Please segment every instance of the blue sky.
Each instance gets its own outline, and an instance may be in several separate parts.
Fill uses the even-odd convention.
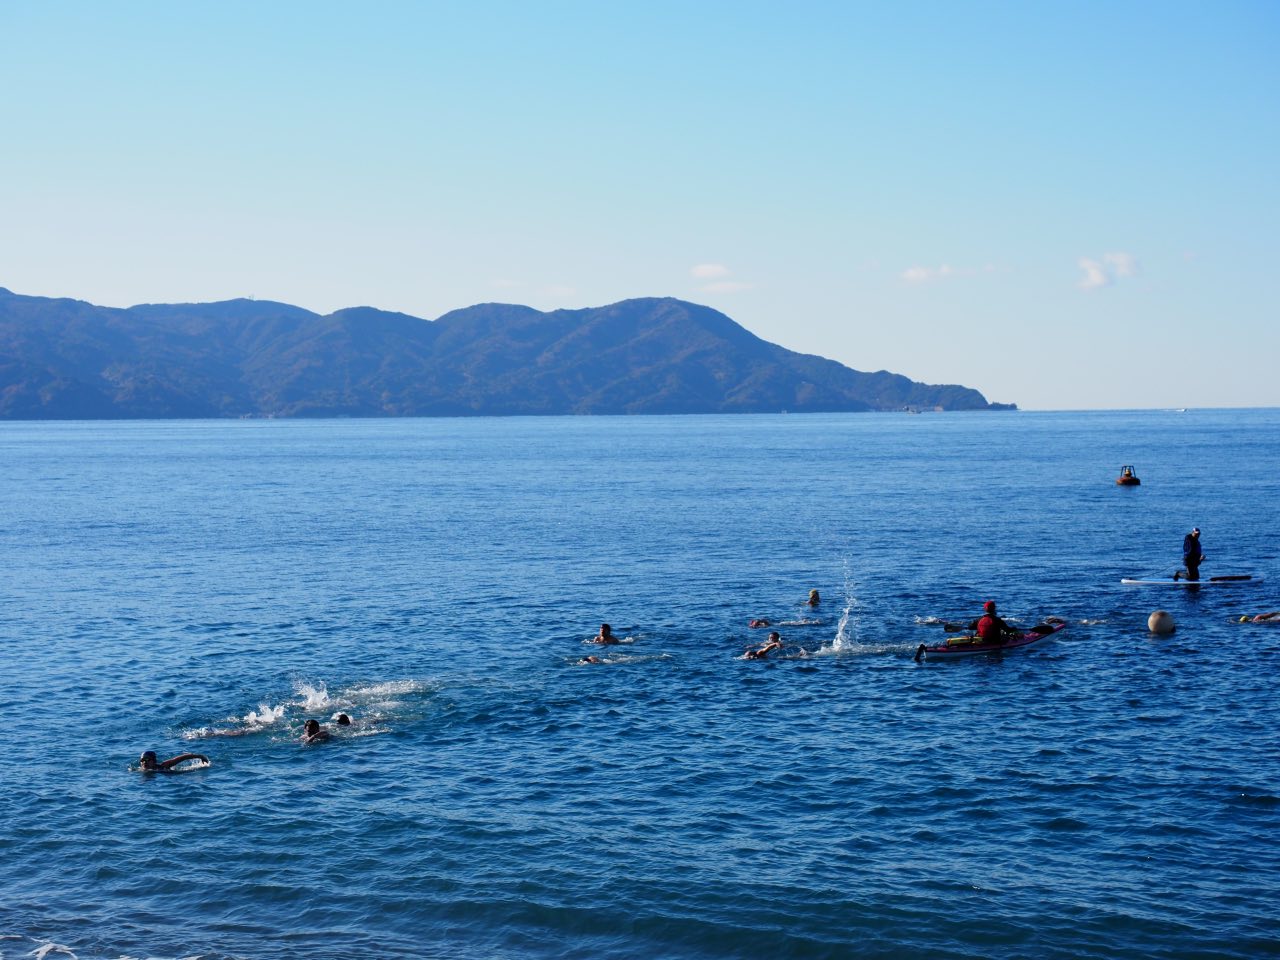
[[[1251,3],[494,3],[54,3],[5,0],[0,18],[0,287],[113,305],[255,296],[324,311],[364,304],[430,318],[471,303],[503,300],[546,309],[600,305],[635,296],[676,296],[717,307],[764,339],[866,370],[887,369],[932,383],[959,382],[1030,409],[1280,405],[1277,282],[1280,230],[1280,3]]]

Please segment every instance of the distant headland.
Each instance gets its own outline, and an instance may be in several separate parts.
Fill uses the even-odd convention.
[[[524,306],[486,303],[452,311],[433,321],[367,307],[349,308],[324,316],[288,304],[244,299],[202,304],[148,304],[118,310],[74,300],[23,296],[0,287],[0,419],[73,419],[458,416],[1012,410],[1017,404],[990,403],[977,390],[957,385],[927,385],[887,371],[863,373],[822,357],[797,353],[760,339],[717,310],[672,298],[640,298],[596,308],[542,312]]]

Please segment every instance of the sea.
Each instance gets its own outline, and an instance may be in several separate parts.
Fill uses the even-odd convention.
[[[1280,607],[1280,409],[1147,411],[343,420],[0,423],[0,959],[400,960],[410,958],[1258,958],[1280,953],[1280,625],[1239,621]],[[1068,627],[1044,643],[999,654],[917,662],[913,653],[980,615],[987,599],[1015,626],[1061,617]],[[1202,529],[1203,576],[1253,574],[1252,582],[1123,586],[1122,577],[1171,577],[1192,526]],[[204,755],[167,774],[139,772],[144,752]],[[743,657],[766,633],[749,622],[772,622],[785,647],[763,661]],[[301,742],[309,718],[332,733],[327,743]],[[1155,610],[1173,617],[1174,634],[1148,632]],[[589,643],[606,621],[621,644]],[[1142,486],[1114,484],[1131,463]]]

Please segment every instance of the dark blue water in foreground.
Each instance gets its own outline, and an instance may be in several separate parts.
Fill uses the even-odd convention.
[[[1280,627],[1236,623],[1238,616],[1280,607],[1280,411],[267,422],[0,424],[0,680],[5,716],[0,751],[0,956],[217,958],[1234,957],[1280,956]],[[915,664],[914,647],[944,636],[937,619],[972,618],[988,597],[1024,626],[1052,614],[1071,621],[1056,641],[1007,655]],[[1204,530],[1205,574],[1259,572],[1263,584],[1199,589],[1120,586],[1121,576],[1173,572],[1190,526]],[[781,627],[791,655],[773,662],[742,661],[751,616],[802,620],[808,589],[821,590],[820,625]],[[146,749],[208,753],[211,767],[168,777],[129,769]],[[301,724],[345,711],[357,725],[325,746],[300,746]],[[1179,623],[1173,638],[1150,637],[1146,616],[1161,606]],[[583,645],[605,619],[629,642],[605,649]],[[1140,489],[1113,485],[1122,463],[1136,464]]]

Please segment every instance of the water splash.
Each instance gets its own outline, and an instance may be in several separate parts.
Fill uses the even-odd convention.
[[[243,717],[241,722],[250,728],[258,728],[274,724],[283,718],[285,711],[284,705],[273,707],[263,702],[259,707],[257,711],[251,710]]]
[[[295,691],[301,699],[303,709],[310,711],[317,711],[326,709],[333,703],[325,685],[322,681],[317,687],[304,681],[297,681],[295,685]]]
[[[859,630],[861,603],[857,597],[857,583],[847,558],[844,562],[844,604],[831,647],[834,652],[840,653],[849,652],[858,642],[857,634]]]

